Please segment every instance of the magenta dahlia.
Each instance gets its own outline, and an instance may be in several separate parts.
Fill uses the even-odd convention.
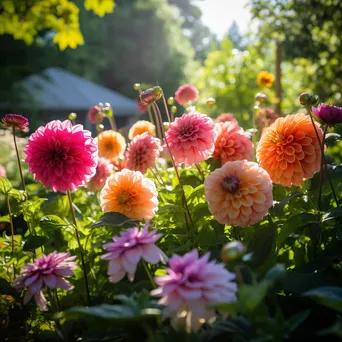
[[[27,118],[21,115],[15,114],[6,114],[1,120],[1,125],[6,128],[14,128],[18,129],[22,131],[26,129],[28,127],[29,123]]]
[[[113,237],[113,242],[107,243],[103,245],[103,248],[109,252],[101,256],[101,259],[105,260],[109,260],[108,273],[110,282],[116,283],[123,279],[127,272],[129,281],[133,281],[137,265],[142,258],[148,263],[155,264],[161,261],[167,260],[167,258],[163,252],[154,244],[162,235],[152,231],[148,231],[149,224],[145,224],[143,231],[136,227],[127,229],[126,231],[120,233],[120,236]]]
[[[342,108],[337,106],[329,105],[322,103],[317,107],[318,108],[312,107],[312,109],[313,113],[322,121],[327,124],[332,125],[337,124],[341,124],[342,122]]]
[[[98,160],[98,149],[91,136],[91,132],[84,130],[82,125],[73,125],[69,120],[63,121],[56,120],[48,123],[45,127],[41,126],[37,131],[30,136],[28,143],[24,151],[27,156],[25,160],[29,166],[29,171],[33,174],[36,181],[40,180],[45,187],[50,186],[55,191],[60,191],[65,192],[70,189],[74,190],[80,186],[85,184],[95,173]]]
[[[180,105],[184,105],[190,102],[191,101],[195,101],[199,98],[198,97],[199,92],[197,88],[192,85],[188,84],[183,84],[185,85],[180,86],[175,93],[175,99]]]
[[[46,300],[42,290],[46,287],[51,289],[58,288],[65,290],[71,290],[74,286],[67,280],[63,278],[66,276],[74,276],[73,270],[78,267],[75,261],[76,257],[72,256],[68,253],[59,253],[55,251],[46,256],[45,254],[44,254],[32,264],[25,265],[22,270],[21,275],[14,280],[14,286],[19,292],[26,288],[27,290],[24,297],[24,304],[30,301],[33,296],[39,308],[44,311],[47,311]]]

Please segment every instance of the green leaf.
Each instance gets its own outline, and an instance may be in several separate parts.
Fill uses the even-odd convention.
[[[290,319],[286,322],[285,333],[284,335],[287,335],[291,333],[297,329],[309,316],[311,312],[311,310],[307,310],[296,314],[289,318]]]
[[[2,176],[0,178],[0,193],[1,193],[7,196],[13,187],[8,179]]]
[[[262,281],[262,282],[255,284],[243,284],[240,288],[239,295],[240,301],[245,309],[249,312],[253,311],[257,306],[261,304],[261,303],[264,299],[271,284],[269,281]]]
[[[308,291],[304,293],[303,292],[303,296],[309,297],[313,300],[320,304],[330,308],[341,313],[342,313],[342,288],[338,287],[328,286],[324,287],[322,287]]]
[[[283,199],[283,200],[279,202],[274,205],[274,210],[277,214],[281,214],[281,213],[286,205],[290,202],[290,200],[296,197],[304,196],[302,192],[295,192],[291,194],[290,194],[284,198]]]
[[[328,328],[323,330],[318,333],[321,335],[328,335],[332,334],[337,336],[341,338],[342,338],[342,319],[338,319],[333,325]]]
[[[284,265],[282,264],[277,264],[271,268],[267,273],[264,279],[273,283],[284,279],[286,276],[286,269]]]
[[[0,222],[8,222],[9,224],[10,220],[10,219],[9,215],[4,215],[6,216],[1,216],[0,218]]]
[[[19,202],[24,201],[25,199],[25,193],[22,191],[18,190],[14,188],[12,188],[9,193],[9,195],[16,199],[18,203]]]
[[[40,225],[43,229],[50,228],[63,228],[69,226],[69,224],[59,217],[55,215],[47,215],[43,217],[42,217],[40,221]]]
[[[325,214],[324,214],[322,218],[322,222],[337,218],[342,216],[342,207],[338,207],[330,210]]]
[[[46,244],[49,240],[47,237],[41,236],[36,236],[30,235],[23,247],[23,249],[24,251],[33,250]]]
[[[157,213],[160,214],[167,212],[165,213],[183,213],[187,211],[182,207],[177,205],[171,204],[167,204],[160,208],[159,208]]]
[[[204,198],[204,184],[201,184],[193,190],[189,196],[187,196],[187,200],[189,203],[192,199],[197,198]]]
[[[98,227],[109,226],[119,227],[125,225],[123,224],[132,223],[138,221],[137,219],[128,218],[128,217],[120,213],[116,212],[110,212],[103,214],[101,217],[97,222],[90,226],[90,228],[94,228]]]
[[[198,244],[202,247],[215,246],[216,242],[216,232],[214,228],[209,225],[209,222],[206,222],[204,226],[201,227],[198,233],[198,239],[197,237]]]

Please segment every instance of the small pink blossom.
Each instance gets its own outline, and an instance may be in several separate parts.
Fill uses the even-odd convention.
[[[2,177],[6,177],[6,170],[0,163],[0,176]]]
[[[91,107],[88,113],[88,117],[90,121],[94,124],[99,124],[103,121],[104,117],[103,111],[101,107],[97,105]]]
[[[216,123],[220,123],[227,122],[227,121],[232,122],[238,124],[238,122],[235,117],[233,113],[223,113],[219,115],[215,120]]]
[[[217,264],[213,261],[209,261],[209,252],[200,258],[196,249],[182,256],[174,255],[169,261],[166,276],[155,277],[155,281],[160,287],[151,292],[152,295],[162,297],[158,303],[166,306],[165,312],[166,316],[173,318],[173,323],[180,319],[180,314],[186,312],[185,319],[188,330],[196,330],[200,327],[199,320],[202,319],[207,320],[215,316],[215,310],[209,307],[215,304],[222,303],[228,303],[236,301],[237,284],[233,281],[236,275],[225,269],[224,264]]]
[[[86,188],[91,191],[96,191],[101,190],[104,186],[106,182],[107,179],[114,169],[114,165],[108,160],[104,158],[99,158],[97,167],[96,168],[96,172],[95,174],[86,185]]]
[[[1,120],[1,125],[6,128],[16,128],[22,131],[26,130],[27,126],[28,128],[29,123],[27,118],[21,115],[15,114],[6,114]]]
[[[29,166],[29,170],[33,175],[36,181],[41,181],[45,187],[50,186],[55,191],[60,191],[65,192],[70,189],[74,190],[80,186],[85,184],[95,173],[98,160],[98,150],[90,131],[84,130],[82,125],[74,125],[68,120],[62,121],[56,120],[48,123],[45,127],[41,126],[37,131],[30,136],[28,143],[24,152],[27,156],[25,161]]]
[[[186,166],[191,166],[196,163],[199,163],[205,160],[211,155],[214,150],[214,145],[217,134],[214,123],[211,118],[204,114],[196,113],[183,114],[182,117],[176,118],[174,122],[170,124],[168,131],[166,133],[166,138],[170,147],[171,152],[177,164],[185,163]]]
[[[136,227],[127,229],[126,231],[120,233],[120,236],[113,236],[113,242],[104,244],[103,248],[110,252],[101,256],[101,259],[105,260],[109,260],[108,273],[110,282],[116,283],[123,279],[127,272],[128,278],[132,283],[135,274],[137,265],[142,258],[147,262],[152,264],[156,264],[161,261],[167,260],[165,254],[154,244],[162,235],[148,229],[149,224],[145,224],[143,231]]]
[[[75,261],[76,257],[69,254],[68,252],[64,253],[59,253],[55,251],[47,255],[43,254],[40,258],[35,260],[33,264],[28,264],[23,267],[21,275],[14,280],[14,286],[19,292],[27,288],[23,301],[25,305],[34,297],[35,300],[39,308],[44,311],[47,311],[46,300],[42,290],[46,287],[51,289],[56,288],[60,288],[64,290],[71,290],[74,286],[67,280],[63,277],[74,275],[73,270],[78,267]]]
[[[196,101],[198,98],[199,91],[193,85],[187,84],[183,84],[185,85],[180,86],[175,93],[175,99],[180,105],[184,105],[190,102],[191,101]]]

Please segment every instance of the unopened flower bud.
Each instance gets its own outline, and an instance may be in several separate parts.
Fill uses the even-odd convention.
[[[164,131],[166,132],[168,130],[170,123],[168,122],[163,122]]]
[[[176,106],[172,106],[171,109],[171,111],[174,115],[177,111],[177,107]]]
[[[139,84],[141,83],[135,83],[133,86],[134,90],[139,90],[141,85]]]
[[[96,129],[98,133],[99,131],[99,133],[103,131],[104,129],[104,125],[103,124],[100,124],[96,125]]]
[[[173,97],[169,97],[167,101],[168,105],[173,105],[174,103],[174,98]]]
[[[77,119],[77,114],[75,113],[70,113],[68,116],[69,120],[74,121]]]
[[[156,100],[155,101],[160,99],[163,93],[162,88],[160,86],[156,86],[152,88],[153,93],[156,98]]]
[[[162,90],[160,87],[156,86],[157,87],[150,88],[144,91],[140,94],[140,100],[143,104],[147,105],[159,100],[162,95]]]
[[[209,97],[206,102],[206,104],[210,107],[214,106],[216,104],[216,100],[212,97]]]
[[[310,105],[316,105],[318,103],[319,99],[318,95],[315,95],[311,97],[310,101]]]
[[[246,252],[246,249],[242,242],[238,241],[232,241],[223,246],[221,253],[221,257],[222,259],[225,263],[240,260]]]
[[[112,117],[113,115],[112,107],[111,107],[110,103],[106,103],[104,104],[102,109],[105,116],[108,117]]]
[[[261,93],[257,93],[255,96],[255,100],[260,103],[264,103],[266,101],[267,97],[265,94]]]
[[[309,105],[311,100],[311,96],[312,97],[309,93],[302,93],[299,97],[299,101],[301,105]]]

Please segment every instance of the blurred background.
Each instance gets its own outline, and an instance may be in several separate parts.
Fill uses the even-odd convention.
[[[30,130],[52,119],[66,119],[71,111],[79,115],[77,121],[90,127],[86,119],[89,107],[100,102],[111,102],[118,127],[129,126],[142,115],[136,108],[137,91],[132,88],[137,81],[145,87],[158,84],[162,87],[166,96],[173,96],[178,86],[184,83],[191,83],[199,89],[200,96],[197,109],[214,117],[224,112],[233,112],[242,126],[249,127],[255,94],[261,91],[267,93],[269,106],[278,114],[292,113],[299,109],[298,95],[305,91],[319,95],[322,102],[342,105],[342,66],[341,61],[342,1],[338,0],[113,0],[1,0],[0,8],[0,116],[6,113],[18,113],[30,117]],[[275,76],[272,86],[264,88],[256,81],[260,71],[268,71]],[[209,108],[206,103],[208,97],[216,98],[216,105]],[[184,108],[178,108],[176,115],[183,114]]]

